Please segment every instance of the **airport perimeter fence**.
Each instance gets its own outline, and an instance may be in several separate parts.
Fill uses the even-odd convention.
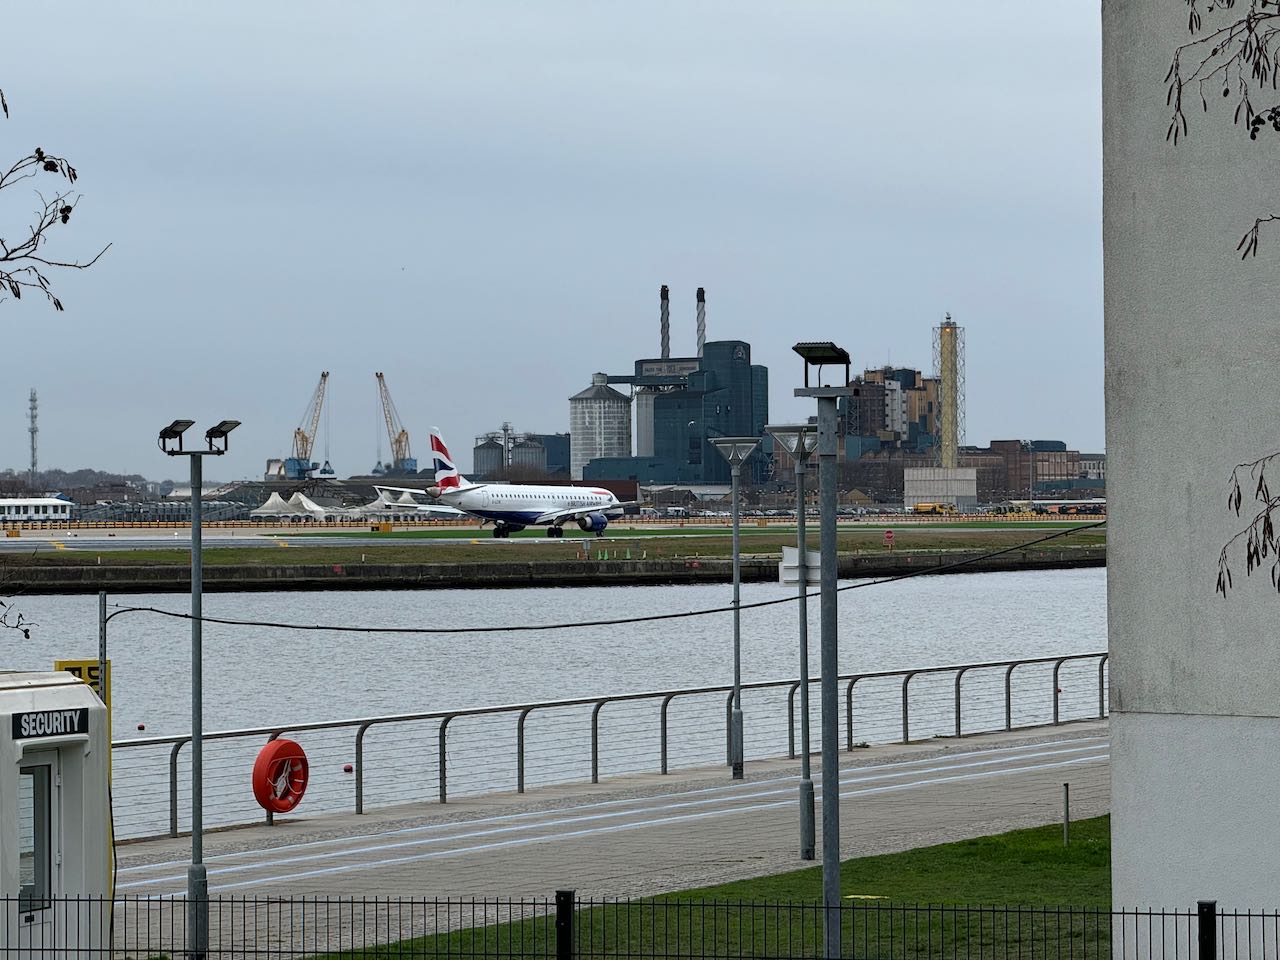
[[[67,899],[35,904],[14,899],[1,900],[0,960],[191,957],[213,960],[292,960],[296,958],[558,958],[807,958],[823,956],[825,910],[819,902],[589,899],[564,890],[543,898],[212,898],[190,904],[183,898]],[[1280,954],[1280,913],[1221,911],[1212,900],[1184,910],[1120,910],[1060,907],[931,905],[851,901],[830,912],[839,927],[842,957],[875,960],[1140,960],[1275,960]]]
[[[573,782],[593,783],[623,774],[672,772],[726,762],[731,687],[713,686],[276,726],[204,733],[204,821],[207,828],[262,821],[264,814],[253,798],[250,777],[255,755],[270,738],[285,737],[298,741],[308,753],[311,778],[305,798],[294,815],[365,812],[376,808]],[[1093,653],[845,675],[840,678],[839,738],[846,753],[874,743],[908,742],[997,731],[1027,729],[1105,716],[1108,690],[1107,653]],[[113,789],[116,838],[178,835],[190,827],[190,747],[187,735],[121,739],[113,743]],[[797,758],[802,750],[798,679],[743,683],[745,759]],[[819,682],[810,682],[811,751],[817,754],[820,737]]]

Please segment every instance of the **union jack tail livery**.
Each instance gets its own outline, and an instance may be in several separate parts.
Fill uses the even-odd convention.
[[[433,427],[430,436],[430,442],[434,465],[434,477],[436,486],[442,491],[457,490],[471,485],[465,478],[461,477],[437,427]]]

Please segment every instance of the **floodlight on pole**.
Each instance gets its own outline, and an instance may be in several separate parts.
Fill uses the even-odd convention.
[[[811,765],[809,688],[810,684],[807,597],[809,582],[807,552],[805,475],[807,462],[817,446],[817,428],[813,423],[784,425],[767,425],[765,429],[794,462],[797,488],[797,564],[799,623],[799,660],[801,727],[802,773],[799,786],[801,858],[807,860],[815,859],[815,807]]]
[[[848,384],[850,377],[851,358],[847,351],[830,341],[802,342],[793,345],[793,351],[805,360],[805,389],[810,388],[809,377],[809,366],[818,367],[818,387],[821,388],[821,368],[826,365],[842,364],[845,368],[844,384]]]
[[[182,435],[194,424],[194,420],[178,419],[160,430],[158,436],[158,443],[161,449],[168,454],[173,455],[182,452]],[[176,449],[169,449],[169,443],[174,440],[178,441]]]
[[[744,774],[743,715],[741,705],[741,653],[740,630],[740,525],[739,488],[742,463],[754,452],[760,441],[759,437],[717,437],[709,440],[731,466],[732,488],[733,653],[734,675],[729,737],[729,760],[733,779],[742,779]]]
[[[229,433],[241,424],[239,420],[224,420],[207,430],[205,434],[208,450],[216,455],[226,452]],[[221,441],[220,447],[217,441]]]
[[[169,456],[188,456],[190,463],[191,506],[191,687],[192,695],[191,762],[192,766],[191,807],[191,861],[187,876],[187,895],[186,956],[197,960],[206,956],[208,949],[208,922],[209,910],[207,869],[203,861],[203,695],[202,668],[202,461],[205,456],[219,456],[227,453],[229,433],[241,424],[238,420],[223,420],[205,432],[207,450],[183,450],[182,434],[195,424],[193,420],[176,420],[159,432],[159,446]]]

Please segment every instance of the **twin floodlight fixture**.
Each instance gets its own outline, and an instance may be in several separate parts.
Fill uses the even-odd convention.
[[[207,451],[184,451],[183,446],[183,434],[194,425],[194,420],[180,419],[174,421],[159,432],[158,445],[167,455],[221,455],[227,453],[229,433],[242,423],[237,420],[223,420],[207,430],[205,435]]]

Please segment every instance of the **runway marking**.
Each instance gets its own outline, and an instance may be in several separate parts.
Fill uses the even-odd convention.
[[[266,878],[219,885],[219,889],[232,889],[246,885],[271,883],[421,861],[489,850],[603,834],[770,809],[799,803],[795,795],[785,799],[745,805],[735,804],[721,809],[641,820],[634,822],[479,844],[448,850],[339,865]],[[1003,777],[1109,759],[1108,752],[1053,762],[917,780],[904,783],[870,787],[842,794],[842,799],[903,791],[936,784]],[[519,825],[442,837],[426,838],[422,840],[263,862],[235,865],[210,871],[211,875],[275,867],[285,864],[357,854],[375,853],[388,849],[478,838],[525,829]],[[121,889],[181,881],[186,874],[141,880],[119,885]],[[533,825],[544,829],[610,817],[598,814]],[[711,800],[669,805],[615,814],[655,812],[715,802]],[[784,793],[791,793],[791,789],[775,789],[726,799],[757,799]],[[892,774],[869,778],[852,777],[842,783],[862,783],[888,778]],[[942,770],[981,765],[971,764],[936,768]],[[814,793],[821,797],[821,787],[817,786]]]
[[[572,816],[585,811],[663,801],[678,801],[645,808],[633,807],[612,816],[673,808],[686,805],[684,798],[721,794],[725,796],[697,803],[713,802],[717,799],[749,799],[784,792],[779,790],[761,792],[758,788],[781,784],[796,785],[800,779],[797,774],[736,784],[727,784],[649,796],[610,800],[479,818],[421,825],[393,830],[316,840],[213,855],[205,858],[205,863],[269,852],[285,852],[327,846],[380,840],[398,836],[433,833],[497,823],[540,818],[550,820],[557,816]],[[842,785],[869,782],[902,774],[874,774],[878,771],[902,770],[927,764],[938,765],[919,772],[931,772],[1085,752],[1108,742],[1108,737],[1084,737],[1064,740],[964,751],[956,754],[874,764],[843,769],[841,776]],[[119,868],[118,874],[136,873],[166,866],[185,866],[186,860],[164,861]],[[383,845],[388,848],[413,844],[404,843]],[[375,846],[362,849],[373,850],[383,848]]]

